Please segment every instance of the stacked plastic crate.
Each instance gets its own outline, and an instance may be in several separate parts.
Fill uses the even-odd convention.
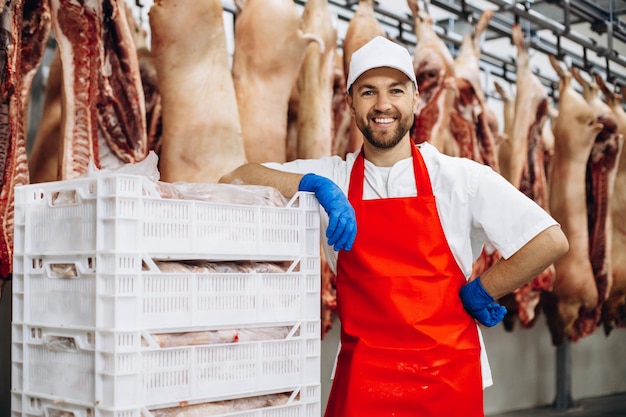
[[[282,401],[267,401],[256,408],[232,407],[207,415],[253,417],[320,417],[320,297],[319,216],[317,199],[310,193],[298,193],[286,207],[254,206],[162,198],[153,194],[153,185],[143,176],[111,174],[98,177],[16,187],[12,341],[12,417],[148,417],[168,414],[182,416],[201,405],[236,404],[237,400],[281,395]],[[277,273],[249,272],[208,273],[190,272],[165,272],[156,265],[164,260],[243,261],[280,263],[285,268]],[[285,337],[261,337],[224,343],[201,342],[163,346],[157,336],[203,334],[263,330],[286,329]]]

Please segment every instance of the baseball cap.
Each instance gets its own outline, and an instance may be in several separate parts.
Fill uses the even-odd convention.
[[[388,67],[396,69],[402,72],[417,86],[413,61],[407,49],[400,45],[381,36],[378,36],[373,39],[354,52],[351,57],[347,82],[347,91],[359,76],[370,69],[382,67]]]

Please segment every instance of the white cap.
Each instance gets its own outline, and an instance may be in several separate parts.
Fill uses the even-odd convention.
[[[346,89],[349,90],[358,77],[370,69],[382,67],[388,67],[396,69],[402,72],[417,86],[413,61],[407,49],[400,45],[381,36],[377,36],[352,54],[350,63]]]

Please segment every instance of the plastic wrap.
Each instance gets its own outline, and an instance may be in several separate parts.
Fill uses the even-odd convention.
[[[158,157],[152,150],[144,160],[133,164],[126,164],[116,169],[111,170],[105,169],[98,169],[91,163],[86,176],[93,177],[114,173],[144,176],[147,180],[144,185],[146,194],[165,198],[195,200],[219,203],[281,207],[287,206],[288,201],[276,188],[267,186],[234,184],[194,183],[186,183],[182,182],[168,183],[160,181],[160,174],[158,170]],[[71,203],[72,195],[63,195],[58,198]]]

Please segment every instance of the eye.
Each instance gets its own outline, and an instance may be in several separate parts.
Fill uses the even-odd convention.
[[[391,94],[395,95],[399,95],[404,94],[404,90],[399,88],[395,88],[391,90]]]
[[[366,96],[364,97],[373,96],[375,94],[373,90],[364,90],[361,94],[361,96]]]

